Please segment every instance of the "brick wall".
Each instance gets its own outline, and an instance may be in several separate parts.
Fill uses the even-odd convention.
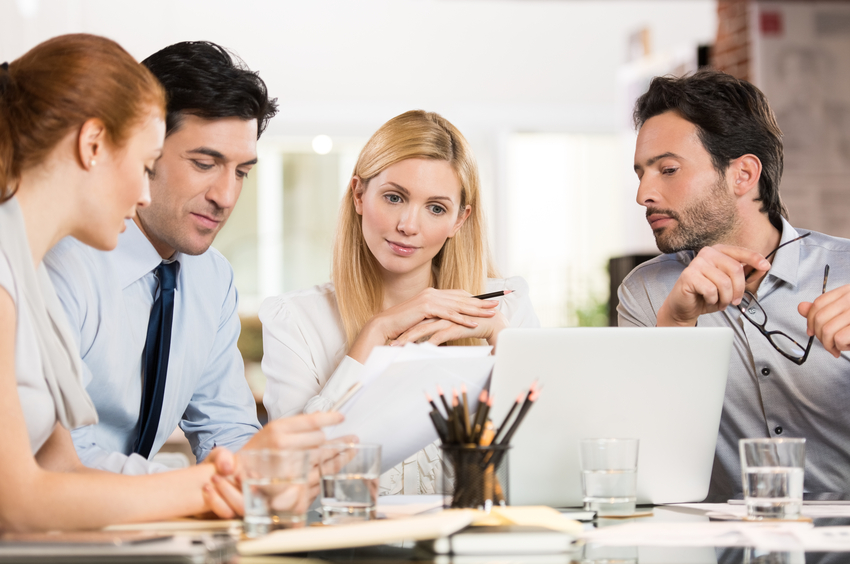
[[[738,78],[750,80],[750,46],[749,11],[752,7],[750,0],[718,0],[718,27],[716,39],[712,52],[711,63],[712,67],[730,74]]]

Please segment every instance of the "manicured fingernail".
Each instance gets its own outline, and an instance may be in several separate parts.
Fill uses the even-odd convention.
[[[769,270],[771,266],[770,262],[765,259],[763,259],[760,264],[760,266],[762,269]]]

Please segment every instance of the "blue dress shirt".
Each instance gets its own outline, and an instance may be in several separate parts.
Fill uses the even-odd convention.
[[[71,433],[81,461],[90,467],[129,474],[149,473],[164,469],[131,452],[137,437],[142,385],[142,357],[149,317],[158,287],[154,271],[163,259],[133,221],[129,219],[115,251],[97,251],[68,236],[50,251],[44,260],[80,347],[86,388],[97,408],[100,423],[75,430]],[[171,348],[163,407],[151,458],[179,424],[186,436],[199,463],[217,445],[237,450],[261,428],[257,418],[255,402],[245,379],[242,358],[236,346],[241,327],[237,312],[237,295],[231,266],[218,251],[212,249],[195,257],[178,253],[172,258],[180,262],[175,298]]]

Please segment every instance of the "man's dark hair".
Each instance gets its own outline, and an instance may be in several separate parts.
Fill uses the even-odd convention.
[[[637,100],[633,114],[635,127],[639,129],[648,119],[672,110],[696,126],[699,138],[712,159],[715,168],[720,175],[725,174],[731,161],[746,154],[754,154],[762,162],[762,172],[759,182],[759,197],[756,201],[762,201],[761,211],[766,212],[771,223],[781,230],[781,217],[789,217],[780,197],[779,187],[783,170],[783,154],[782,135],[765,95],[751,83],[714,70],[702,70],[691,75],[679,78],[667,76],[653,78],[648,91]]]
[[[206,41],[186,41],[169,46],[151,55],[142,62],[161,82],[166,92],[167,99],[166,136],[180,127],[183,116],[188,114],[207,119],[235,117],[247,120],[256,119],[258,126],[257,137],[262,134],[271,118],[277,113],[277,98],[270,99],[264,82],[257,73],[250,70],[243,61],[217,44]]]

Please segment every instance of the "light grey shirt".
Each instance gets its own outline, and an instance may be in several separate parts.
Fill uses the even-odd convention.
[[[734,333],[733,348],[709,494],[725,495],[739,494],[742,489],[738,447],[738,439],[756,437],[804,437],[806,441],[805,491],[841,493],[850,489],[850,355],[844,352],[838,360],[830,355],[816,337],[806,362],[800,367],[778,353],[764,336],[732,306],[724,311],[700,316],[698,326],[730,327]],[[781,249],[776,253],[771,269],[759,286],[757,297],[768,316],[766,330],[781,330],[803,346],[807,344],[806,321],[797,311],[798,303],[811,302],[821,294],[825,264],[830,266],[827,292],[850,282],[850,241],[813,232],[810,236]],[[660,256],[635,268],[619,287],[619,326],[655,327],[657,312],[683,271],[693,258],[694,252],[688,251]],[[781,243],[801,235],[784,219]]]

